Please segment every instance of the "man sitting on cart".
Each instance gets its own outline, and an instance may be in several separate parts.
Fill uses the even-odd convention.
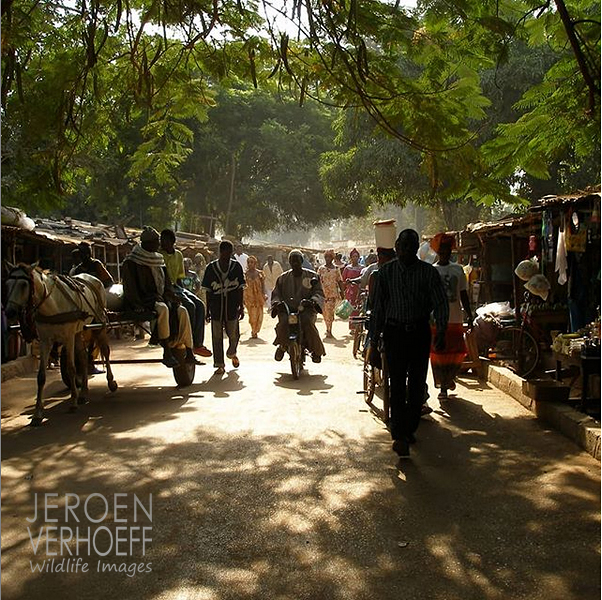
[[[324,295],[320,281],[316,273],[302,267],[303,261],[303,254],[298,250],[292,250],[289,255],[289,263],[292,268],[278,277],[272,295],[272,316],[279,319],[276,329],[276,339],[274,343],[277,347],[275,357],[276,361],[281,361],[285,354],[289,339],[288,312],[281,303],[285,303],[290,311],[299,313],[299,321],[304,337],[306,347],[311,354],[313,362],[317,363],[321,362],[321,357],[325,355],[325,349],[316,327],[317,312],[321,312],[324,304]]]
[[[191,325],[187,311],[177,300],[167,273],[163,257],[158,251],[160,243],[159,233],[153,227],[145,227],[140,237],[140,242],[125,259],[122,265],[122,275],[125,304],[128,310],[141,311],[155,311],[157,316],[157,335],[164,352],[162,363],[171,368],[178,366],[179,362],[172,352],[172,346],[186,346],[186,362],[198,363],[194,357]],[[170,307],[178,320],[175,325],[170,318]]]

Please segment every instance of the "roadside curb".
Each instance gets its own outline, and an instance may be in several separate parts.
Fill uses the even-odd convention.
[[[37,371],[38,359],[32,356],[23,356],[1,365],[1,382],[11,379],[31,374]]]
[[[526,408],[535,414],[537,418],[551,425],[570,439],[599,461],[601,460],[601,427],[598,421],[562,403],[553,401],[538,401],[523,393],[522,384],[524,380],[506,368],[488,365],[487,374],[488,382],[515,399]]]

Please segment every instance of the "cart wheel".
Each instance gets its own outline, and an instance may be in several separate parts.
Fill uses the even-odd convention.
[[[179,387],[186,387],[191,385],[194,381],[196,365],[185,361],[186,350],[181,348],[173,348],[172,351],[174,356],[180,363],[179,365],[173,368],[174,379]]]

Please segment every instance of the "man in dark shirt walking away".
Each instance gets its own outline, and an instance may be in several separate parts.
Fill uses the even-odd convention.
[[[440,276],[434,267],[418,259],[419,237],[416,231],[407,228],[399,234],[396,243],[397,259],[381,266],[375,291],[373,312],[374,326],[370,331],[372,349],[371,356],[377,356],[376,346],[382,332],[390,377],[390,428],[393,441],[392,449],[400,456],[409,457],[409,444],[415,441],[414,434],[419,424],[425,389],[431,340],[429,319],[432,311],[436,325],[435,348],[442,348],[449,315],[448,301]]]
[[[243,292],[245,285],[245,280],[242,267],[238,261],[232,259],[233,247],[231,242],[224,240],[219,244],[219,258],[209,263],[205,271],[202,282],[202,286],[207,292],[207,317],[211,322],[214,365],[218,375],[225,373],[225,368],[223,342],[224,327],[229,340],[228,348],[226,355],[232,362],[233,367],[237,368],[240,364],[236,353],[240,336],[239,325],[239,320],[244,317]]]

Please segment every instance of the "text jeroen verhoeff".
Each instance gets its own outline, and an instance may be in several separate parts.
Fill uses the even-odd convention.
[[[92,493],[82,502],[78,494],[72,493],[64,494],[64,507],[58,505],[59,493],[44,493],[42,506],[38,507],[38,494],[34,493],[34,516],[26,518],[29,523],[36,523],[40,517],[44,524],[36,534],[31,527],[27,527],[33,553],[40,561],[30,561],[31,572],[45,573],[86,573],[94,569],[98,572],[113,572],[124,573],[129,577],[152,570],[150,562],[130,563],[126,561],[119,563],[97,560],[91,563],[82,557],[89,559],[92,553],[100,557],[131,557],[135,552],[145,557],[148,545],[152,540],[152,494],[148,494],[148,500],[144,503],[137,494],[117,493],[113,494],[110,502],[102,493]],[[91,513],[89,505],[101,503],[101,514]],[[122,515],[129,509],[133,509],[133,525]],[[64,522],[60,525],[51,525],[59,522],[58,511],[64,511]],[[106,521],[123,524],[110,528],[102,523]]]

